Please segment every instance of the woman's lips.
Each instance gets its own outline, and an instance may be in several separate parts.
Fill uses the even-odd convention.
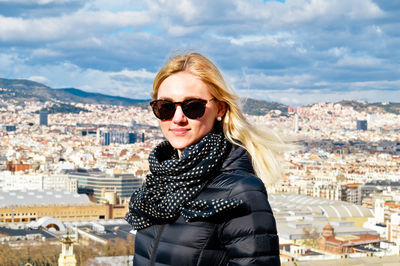
[[[190,129],[181,128],[177,128],[175,129],[170,129],[171,132],[175,135],[182,135],[186,134],[189,130]]]

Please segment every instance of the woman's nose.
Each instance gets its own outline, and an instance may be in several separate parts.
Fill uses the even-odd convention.
[[[187,122],[187,118],[184,114],[180,105],[177,105],[175,112],[175,113],[172,120],[173,122],[178,124],[182,123]]]

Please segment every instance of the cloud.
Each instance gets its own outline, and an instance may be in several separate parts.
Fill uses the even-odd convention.
[[[52,57],[61,56],[61,53],[50,49],[44,48],[40,48],[38,49],[34,49],[31,54],[32,57],[37,57],[41,58],[46,57]]]
[[[36,17],[56,16],[73,12],[78,10],[83,7],[86,1],[78,0],[14,0],[0,0],[0,15],[8,17],[21,17],[25,18]]]
[[[54,66],[59,75],[64,75],[62,79],[60,76],[57,80],[52,80],[53,86],[57,88],[64,87],[73,87],[92,92],[97,92],[117,96],[121,96],[131,98],[146,99],[150,98],[150,93],[152,81],[155,75],[155,74],[142,69],[134,70],[123,70],[119,72],[109,72],[92,69],[80,69],[79,67],[71,65],[62,65],[58,66]],[[70,79],[74,79],[74,83],[71,83]]]
[[[393,94],[400,92],[400,80],[376,80],[374,81],[355,82],[351,83],[350,89],[366,89],[375,88],[376,91],[381,90],[392,91],[392,95]]]
[[[104,32],[111,32],[116,29],[128,27],[139,27],[149,22],[150,18],[141,12],[122,12],[114,13],[107,11],[86,11],[84,12],[77,12],[73,14],[56,17],[34,18],[25,19],[23,18],[8,17],[0,16],[0,40],[5,41],[52,41],[70,38],[76,39],[81,37],[92,36]]]
[[[287,21],[297,22],[317,20],[330,20],[340,18],[355,20],[372,19],[381,17],[385,14],[375,3],[369,0],[351,0],[353,1],[339,0],[328,1],[320,0],[304,1],[288,0],[287,2],[288,6],[286,15],[282,18]]]
[[[295,43],[295,41],[291,39],[293,38],[292,34],[291,34],[287,32],[279,32],[275,34],[265,35],[256,35],[244,36],[236,38],[231,38],[230,41],[232,44],[242,46],[247,45],[251,45],[258,44],[256,45],[278,46],[293,46]]]
[[[396,3],[386,0],[298,0],[276,1],[246,0],[197,1],[191,0],[117,0],[21,1],[0,1],[0,70],[4,78],[44,78],[50,87],[73,87],[117,95],[147,98],[154,75],[170,57],[178,51],[193,49],[211,58],[225,74],[227,80],[239,91],[255,90],[262,99],[280,99],[286,102],[297,101],[302,102],[304,91],[304,101],[322,99],[343,95],[363,97],[361,91],[373,92],[382,90],[387,97],[389,91],[399,92],[398,79],[400,72],[398,65],[400,61],[400,32],[400,12]],[[289,91],[298,98],[291,100]],[[352,89],[358,93],[349,94]]]
[[[45,77],[41,76],[33,76],[29,77],[26,79],[40,83],[45,84],[47,83],[47,85],[50,81]]]
[[[10,3],[27,4],[31,4],[46,5],[52,3],[58,3],[56,4],[63,3],[76,2],[76,0],[0,0],[1,3]]]
[[[382,60],[368,56],[361,57],[357,57],[345,56],[344,57],[340,59],[337,63],[338,66],[355,67],[378,67],[382,64]]]
[[[291,75],[266,75],[263,73],[259,74],[244,74],[242,80],[237,80],[235,87],[245,87],[241,83],[245,82],[248,88],[266,89],[271,88],[284,89],[296,86],[310,86],[314,83],[316,79],[311,74]]]
[[[152,88],[152,81],[155,74],[144,69],[130,70],[125,69],[117,72],[113,71],[103,71],[89,68],[85,69],[70,63],[63,63],[52,65],[28,66],[22,60],[16,56],[12,56],[0,54],[0,71],[3,72],[12,61],[14,68],[9,70],[9,78],[18,78],[27,79],[42,83],[47,86],[54,88],[66,88],[72,87],[85,90],[91,92],[97,92],[117,96],[121,96],[131,98],[146,99],[150,98],[150,92]]]
[[[110,77],[114,79],[115,80],[134,80],[139,78],[141,79],[145,79],[150,80],[154,78],[155,74],[147,71],[144,69],[142,69],[135,71],[124,69],[123,71],[110,73]]]

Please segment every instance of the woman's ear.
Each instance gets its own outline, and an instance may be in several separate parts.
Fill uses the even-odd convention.
[[[217,101],[217,106],[218,110],[217,113],[217,117],[221,117],[222,118],[225,114],[227,107],[226,103],[222,101]]]

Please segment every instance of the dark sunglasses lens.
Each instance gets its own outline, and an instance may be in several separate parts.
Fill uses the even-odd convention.
[[[184,115],[190,119],[196,119],[200,118],[204,115],[207,102],[206,100],[196,99],[191,99],[180,103],[176,103],[166,100],[155,100],[150,103],[154,112],[155,116],[161,120],[167,120],[171,119],[174,115],[176,110],[176,104],[180,104]]]
[[[167,120],[172,118],[175,112],[175,104],[169,101],[156,101],[154,105],[153,103],[153,111],[157,118],[161,119],[162,120]]]
[[[182,105],[182,111],[184,112],[185,116],[191,119],[196,119],[201,118],[204,114],[205,110],[205,106],[207,102],[207,101],[204,100],[194,99],[193,100],[189,100],[184,102]]]

